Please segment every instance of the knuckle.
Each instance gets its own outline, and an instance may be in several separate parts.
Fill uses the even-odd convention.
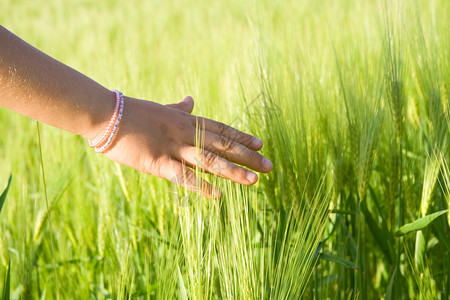
[[[240,140],[243,145],[247,146],[251,145],[251,144],[253,141],[253,137],[249,135],[243,134],[242,134],[239,140]]]
[[[197,129],[203,130],[205,126],[205,120],[203,118],[195,116],[194,118],[193,116],[193,123],[194,127],[199,128]]]
[[[196,184],[195,183],[196,177],[194,172],[185,170],[180,174],[181,183],[180,184],[184,186],[188,186]]]
[[[221,136],[219,142],[220,142],[220,146],[222,151],[227,152],[233,150],[235,146],[234,143],[234,141],[230,138],[225,137]]]
[[[231,139],[235,140],[239,140],[241,136],[241,132],[236,129],[232,128],[229,128],[228,131],[228,135]]]
[[[261,154],[257,153],[256,153],[255,157],[256,156],[255,160],[256,160],[261,169],[265,169],[266,168],[263,163],[264,158]]]
[[[208,151],[203,154],[203,165],[208,168],[209,168],[213,167],[217,160],[217,155],[211,152]]]
[[[245,175],[245,170],[235,165],[231,165],[229,168],[229,174],[231,178],[245,178],[246,174]]]
[[[263,159],[262,155],[255,151],[250,150],[250,154],[249,155],[251,160],[258,163],[258,164],[262,164],[262,157]]]
[[[221,122],[218,122],[217,125],[220,136],[221,135],[226,133],[228,129],[228,126],[225,124]]]
[[[257,166],[262,167],[262,155],[257,152],[252,150],[249,150],[245,152],[246,159],[244,160],[246,161],[245,165],[249,166],[253,166],[255,167]]]
[[[194,183],[192,183],[195,179],[195,173],[186,168],[182,167],[180,167],[175,170],[174,169],[175,174],[171,181],[176,184],[182,186],[187,187],[185,186],[190,186]]]

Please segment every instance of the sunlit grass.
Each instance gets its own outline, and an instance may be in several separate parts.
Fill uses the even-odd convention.
[[[192,94],[196,102],[193,114],[214,118],[264,139],[263,154],[273,161],[274,169],[253,187],[240,186],[218,178],[214,180],[224,194],[220,200],[207,200],[161,180],[115,164],[90,150],[83,139],[42,124],[40,148],[35,122],[1,108],[0,113],[0,193],[13,173],[12,181],[0,215],[0,292],[4,292],[10,269],[11,298],[74,299],[136,298],[141,299],[296,299],[300,297],[322,299],[448,299],[450,292],[449,198],[450,38],[448,31],[450,4],[445,1],[311,1],[227,1],[208,3],[194,0],[170,1],[129,1],[120,4],[110,1],[3,1],[0,23],[35,46],[111,88],[119,88],[127,95],[170,104]],[[41,149],[47,189],[48,210],[46,204],[40,156]],[[445,211],[424,227],[421,219]],[[407,223],[409,232],[399,231]]]

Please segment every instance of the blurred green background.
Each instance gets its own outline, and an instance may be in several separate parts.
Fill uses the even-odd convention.
[[[448,146],[450,65],[449,1],[420,1],[200,1],[192,0],[170,1],[39,1],[1,0],[0,23],[32,45],[112,89],[120,89],[128,96],[171,104],[191,94],[195,101],[194,114],[216,119],[262,138],[265,144],[262,153],[274,162],[274,169],[252,188],[217,180],[225,195],[217,203],[180,190],[167,182],[115,164],[92,152],[84,139],[42,124],[38,135],[36,122],[0,108],[0,191],[12,173],[12,182],[0,215],[0,292],[10,291],[11,299],[169,299],[173,298],[206,299],[350,299],[448,299],[450,292],[450,213],[449,157]],[[419,219],[436,212],[442,212],[432,223]],[[398,231],[404,224],[411,224],[406,235]],[[10,282],[7,270],[10,261]],[[46,194],[50,208],[45,205]]]

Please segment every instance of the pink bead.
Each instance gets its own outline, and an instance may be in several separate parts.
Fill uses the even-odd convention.
[[[112,90],[116,95],[116,103],[115,107],[114,112],[105,131],[99,141],[95,143],[94,142],[90,140],[88,141],[90,146],[94,148],[98,147],[105,143],[105,141],[112,128],[113,124],[117,117],[117,113],[119,112],[119,108],[120,100],[122,93],[116,90]]]
[[[123,115],[124,102],[124,98],[122,93],[116,90],[114,90],[118,96],[119,94],[120,102],[120,107],[118,115],[114,125],[112,128],[113,129],[110,134],[106,142],[101,148],[95,147],[95,149],[96,153],[100,153],[105,151],[112,143],[117,134],[118,130],[118,128],[121,118],[122,113]],[[115,119],[116,114],[115,113],[112,119],[112,120]],[[110,129],[109,126],[108,129]]]

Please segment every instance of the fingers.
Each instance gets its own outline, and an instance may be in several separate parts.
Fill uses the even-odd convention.
[[[272,163],[257,152],[264,145],[261,140],[251,135],[242,132],[230,126],[202,117],[189,116],[187,120],[192,120],[193,128],[188,128],[190,132],[184,131],[181,136],[187,144],[176,143],[170,163],[165,163],[162,176],[192,191],[199,193],[208,198],[215,198],[220,197],[220,192],[207,182],[196,176],[195,172],[189,168],[195,166],[202,170],[244,185],[251,185],[257,183],[258,175],[238,165],[244,166],[259,172],[269,172],[273,167]],[[170,107],[191,114],[195,102],[189,96],[179,103],[167,105]],[[195,128],[199,128],[199,143],[195,138]]]
[[[215,153],[220,156],[229,161],[248,167],[253,170],[266,173],[270,171],[273,166],[271,162],[257,152],[250,149],[235,141],[228,137],[218,135],[214,133],[208,131],[204,131],[204,145],[200,145],[209,151]]]
[[[263,144],[262,140],[259,139],[248,134],[242,132],[232,127],[225,124],[201,117],[195,117],[193,125],[198,127],[204,130],[212,132],[218,135],[226,137],[232,140],[237,142],[246,147],[253,150],[259,150],[262,148]]]
[[[196,193],[198,193],[207,198],[218,198],[221,196],[221,192],[206,181],[200,178],[189,168],[178,161],[174,160],[169,160],[163,167],[161,171],[161,175],[165,178],[169,180],[178,185],[182,186],[187,189]]]
[[[174,104],[170,104],[166,106],[168,106],[176,109],[181,110],[190,114],[192,112],[194,105],[194,101],[192,97],[191,96],[187,96],[181,102]]]
[[[212,174],[220,176],[244,185],[251,185],[256,183],[259,177],[254,173],[234,164],[212,152],[207,150],[202,150],[193,146],[187,146],[180,151],[181,159],[190,165],[199,167],[199,168]]]

